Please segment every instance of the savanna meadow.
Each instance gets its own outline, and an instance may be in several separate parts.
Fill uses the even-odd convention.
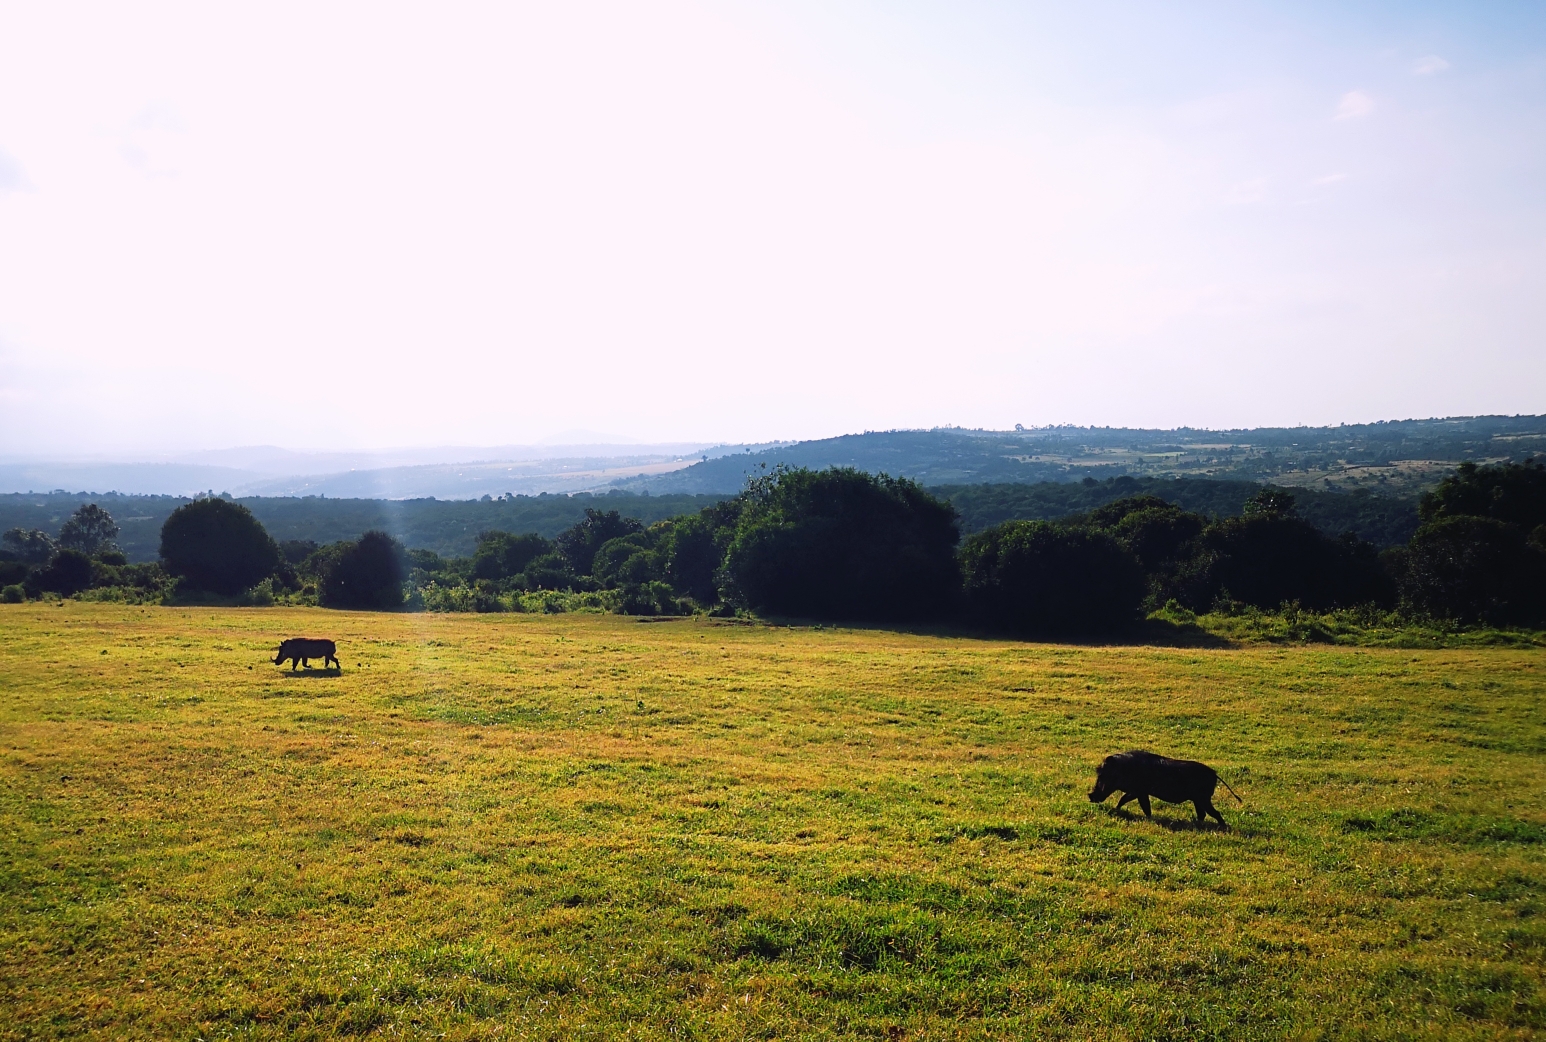
[[[438,1038],[1533,1038],[1546,1024],[1544,655],[1538,642],[1411,647],[1235,640],[1172,627],[1171,638],[1039,643],[943,628],[774,625],[755,619],[604,614],[369,612],[49,600],[0,605],[0,1038]],[[1195,824],[1190,805],[1156,804],[1154,818],[1086,798],[1104,755],[1140,746],[1209,762],[1244,800],[1217,799],[1230,827]],[[291,670],[272,663],[279,639],[302,634],[335,638],[343,668]]]

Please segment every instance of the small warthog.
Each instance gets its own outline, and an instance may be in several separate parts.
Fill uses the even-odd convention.
[[[1228,825],[1211,802],[1216,786],[1221,780],[1213,769],[1200,762],[1173,759],[1145,751],[1129,751],[1108,756],[1097,769],[1096,783],[1088,795],[1091,802],[1100,803],[1115,791],[1123,794],[1117,805],[1119,809],[1130,800],[1137,799],[1146,817],[1152,817],[1150,796],[1169,803],[1194,802],[1199,824],[1210,814],[1222,825]],[[1225,787],[1243,804],[1243,800],[1224,782]]]
[[[274,662],[278,665],[289,659],[293,669],[309,668],[309,659],[314,658],[321,658],[325,668],[330,661],[334,667],[341,668],[336,656],[336,646],[334,641],[325,639],[293,638],[282,641]]]

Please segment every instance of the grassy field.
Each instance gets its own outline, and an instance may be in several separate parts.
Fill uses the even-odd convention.
[[[392,1036],[464,1038],[1532,1038],[1546,1028],[1546,651],[1536,648],[1449,649],[1064,647],[856,630],[800,629],[598,616],[367,615],[300,609],[213,609],[34,603],[0,608],[0,1039]],[[1137,745],[1210,761],[1247,801],[1219,800],[1232,830],[1193,826],[1190,808],[1158,805],[1154,822],[1085,799],[1101,756]],[[343,672],[290,675],[268,663],[279,637],[326,635],[339,640]]]

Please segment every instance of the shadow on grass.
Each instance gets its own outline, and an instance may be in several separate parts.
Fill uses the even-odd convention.
[[[1086,647],[1149,647],[1222,649],[1240,647],[1239,642],[1210,633],[1192,623],[1180,624],[1162,619],[1150,618],[1121,631],[1085,635],[1061,633],[1023,634],[958,623],[918,624],[853,621],[834,621],[768,616],[756,621],[741,619],[712,620],[719,625],[764,625],[772,627],[871,631],[947,638],[1057,644]]]
[[[308,679],[336,678],[341,676],[342,672],[340,667],[330,668],[307,668],[299,670],[282,670],[280,676],[284,678]]]
[[[1151,818],[1146,818],[1140,813],[1135,813],[1125,809],[1108,806],[1103,808],[1108,816],[1130,823],[1144,823],[1154,825],[1174,833],[1201,832],[1228,832],[1241,836],[1257,836],[1265,834],[1260,829],[1230,824],[1222,825],[1211,819],[1200,822],[1191,814],[1179,817],[1157,813]]]

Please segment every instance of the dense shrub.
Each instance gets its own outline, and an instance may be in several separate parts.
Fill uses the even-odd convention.
[[[621,595],[616,610],[619,614],[649,616],[674,616],[691,614],[691,605],[676,597],[670,585],[662,581],[648,581],[623,586],[619,591]]]
[[[664,569],[661,556],[655,548],[659,541],[659,530],[651,530],[610,540],[599,549],[594,558],[591,573],[593,579],[605,589],[663,580]]]
[[[511,578],[520,574],[535,559],[553,551],[553,543],[536,533],[516,534],[500,531],[486,531],[479,534],[472,561],[473,578],[498,581]]]
[[[1108,533],[1089,528],[1059,526],[1047,522],[1010,521],[973,536],[962,547],[961,558],[968,609],[981,624],[1025,634],[1073,634],[1109,632],[1137,622],[1146,590],[1144,574],[1136,558]]]
[[[8,584],[0,588],[0,603],[20,603],[26,600],[26,590],[21,584]]]
[[[584,576],[591,575],[594,557],[601,547],[610,540],[642,531],[642,523],[632,518],[622,517],[616,510],[604,512],[587,507],[584,519],[568,530],[560,534],[555,541],[557,552],[563,557],[574,574]]]
[[[1403,602],[1415,611],[1464,622],[1484,622],[1492,624],[1538,624],[1546,620],[1546,554],[1530,544],[1519,527],[1490,517],[1455,515],[1432,521],[1421,527],[1397,562],[1398,576]]]
[[[725,570],[737,596],[758,611],[815,618],[901,621],[938,617],[952,608],[960,585],[954,550],[959,538],[953,508],[931,496],[912,481],[835,468],[824,471],[787,470],[753,483],[726,555]]]
[[[1138,560],[1146,575],[1149,607],[1157,607],[1173,599],[1185,603],[1209,603],[1213,594],[1200,537],[1208,525],[1207,519],[1150,495],[1139,495],[1107,504],[1074,521],[1106,531]]]
[[[90,557],[76,550],[61,548],[47,566],[32,571],[24,584],[29,592],[35,594],[44,592],[57,593],[63,596],[71,596],[91,587],[93,576],[93,565]]]
[[[318,590],[319,602],[326,607],[371,610],[393,610],[403,604],[403,583],[407,574],[406,550],[386,532],[372,531],[364,533],[358,541],[335,544],[325,560]]]
[[[548,553],[529,562],[522,574],[528,589],[554,591],[574,589],[578,582],[578,578],[570,568],[568,560],[559,553]]]
[[[278,548],[261,525],[246,507],[220,498],[211,497],[195,500],[175,510],[161,528],[160,557],[167,571],[194,589],[232,595],[254,585],[272,572],[279,560]]]
[[[1196,588],[1214,595],[1224,594],[1241,603],[1267,608],[1295,602],[1308,609],[1327,609],[1365,603],[1388,603],[1394,593],[1372,546],[1353,537],[1332,540],[1302,518],[1264,512],[1220,521],[1205,530],[1200,541],[1205,555],[1198,568],[1207,579]],[[1203,611],[1209,604],[1191,603],[1189,607]]]
[[[684,517],[668,523],[659,550],[662,575],[679,594],[690,597],[700,605],[710,605],[718,599],[718,581],[727,546],[733,536],[740,509],[740,500],[714,508],[704,509],[698,516]]]
[[[26,563],[16,560],[0,560],[0,585],[9,585],[22,583],[31,570]]]

